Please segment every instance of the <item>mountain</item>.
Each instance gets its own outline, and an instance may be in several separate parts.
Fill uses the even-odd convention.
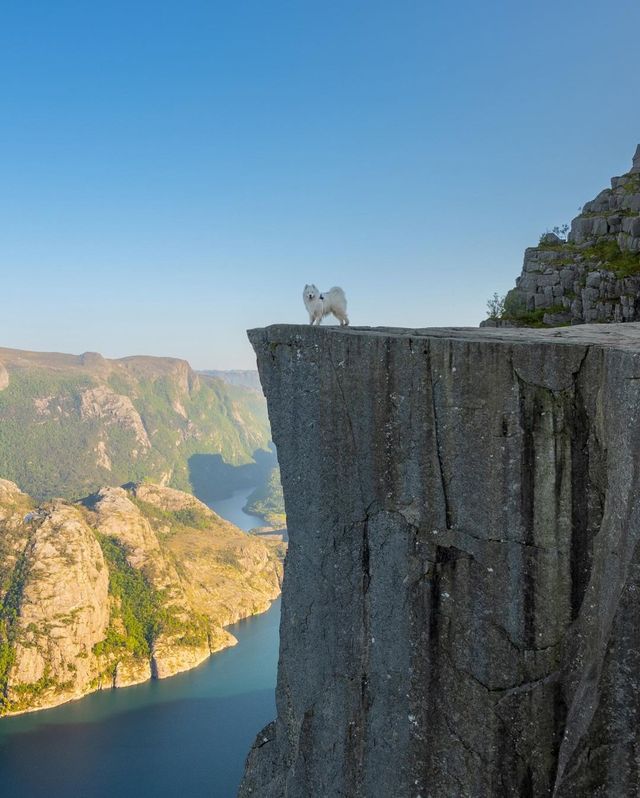
[[[257,486],[248,498],[244,509],[248,513],[262,517],[267,525],[276,530],[284,528],[286,524],[286,518],[279,466],[271,469],[263,483]]]
[[[260,382],[257,370],[205,370],[198,373],[209,376],[216,377],[222,380],[227,384],[251,388],[257,391],[262,391]]]
[[[57,499],[39,504],[8,480],[0,480],[0,715],[54,706],[98,689],[136,684],[151,678],[164,678],[197,665],[212,653],[236,642],[224,627],[244,617],[266,610],[281,588],[283,546],[242,533],[189,494],[147,483],[118,488],[106,487],[78,503]]]
[[[22,490],[41,500],[58,496],[70,499],[89,494],[103,486],[147,479],[182,490],[198,492],[198,486],[221,497],[239,485],[258,485],[275,464],[275,456],[267,451],[270,435],[264,400],[259,391],[231,384],[213,376],[194,372],[185,360],[141,356],[110,360],[91,352],[78,356],[55,353],[40,353],[0,348],[0,477],[16,482]],[[261,462],[254,464],[254,453],[263,454]]]
[[[585,204],[580,213],[572,222],[567,240],[555,233],[542,235],[538,246],[526,249],[522,271],[516,282],[516,287],[505,296],[503,309],[497,306],[492,317],[481,326],[529,326],[544,327],[595,322],[627,322],[640,320],[640,148],[639,144],[630,171],[611,180],[611,188],[604,189],[595,199]]]

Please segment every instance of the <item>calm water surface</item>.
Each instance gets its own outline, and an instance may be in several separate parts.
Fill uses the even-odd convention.
[[[236,647],[222,651],[197,668],[171,678],[124,689],[99,692],[55,709],[0,720],[0,795],[18,798],[234,798],[241,777],[245,758],[257,732],[275,717],[274,691],[277,665],[280,604],[278,600],[268,612],[228,627],[239,641]],[[229,499],[211,506],[223,516],[247,529],[258,525],[252,516],[231,518]],[[249,491],[234,493],[235,510],[240,513]]]
[[[234,491],[229,498],[217,500],[215,503],[210,503],[210,507],[220,515],[245,531],[249,530],[256,527],[264,526],[265,521],[257,516],[245,513],[242,509],[254,488],[244,488]]]

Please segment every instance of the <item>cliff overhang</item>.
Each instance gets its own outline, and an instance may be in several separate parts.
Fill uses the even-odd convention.
[[[640,449],[640,324],[552,329],[342,329],[280,325],[251,332],[281,468],[290,540],[284,579],[276,720],[256,738],[239,795],[272,798],[313,796],[542,796],[631,795],[638,786],[637,718],[640,707],[640,606],[640,502],[638,456]]]

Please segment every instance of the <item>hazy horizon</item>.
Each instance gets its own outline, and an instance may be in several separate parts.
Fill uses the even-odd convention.
[[[354,326],[471,326],[481,322],[489,295],[508,291],[521,267],[523,251],[546,230],[567,222],[615,176],[627,170],[640,136],[638,89],[640,6],[622,1],[614,14],[603,13],[600,3],[478,4],[466,0],[448,8],[407,0],[394,4],[365,0],[321,5],[247,2],[241,6],[192,0],[82,7],[70,0],[54,4],[31,0],[5,8],[0,36],[2,146],[0,164],[4,191],[0,198],[1,346],[40,351],[97,351],[109,358],[141,354],[186,358],[197,369],[255,368],[245,329],[280,322],[306,322],[301,293],[305,283],[345,288]]]

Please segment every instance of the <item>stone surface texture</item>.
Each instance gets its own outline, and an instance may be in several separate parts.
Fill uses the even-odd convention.
[[[38,505],[12,482],[0,479],[0,715],[13,714],[54,706],[104,688],[129,686],[152,678],[163,678],[194,667],[213,653],[237,642],[224,626],[267,609],[281,591],[283,544],[245,534],[187,493],[147,483],[119,488],[105,488],[82,502],[73,503],[58,499]],[[133,649],[123,641],[114,643],[114,636],[127,636],[120,595],[113,587],[123,577],[103,548],[108,541],[122,551],[129,568],[141,574],[156,608],[157,625],[147,651]],[[129,609],[141,625],[144,621],[143,609],[134,604]]]
[[[573,219],[567,241],[552,233],[543,234],[538,246],[526,249],[522,272],[516,280],[516,287],[506,295],[504,318],[487,320],[480,326],[508,326],[534,323],[549,326],[598,322],[627,322],[640,320],[640,144],[633,159],[633,168],[623,176],[611,178],[611,189],[605,189],[593,200],[584,205],[579,216]]]
[[[251,331],[281,468],[290,540],[285,566],[276,719],[259,734],[249,756],[240,798],[450,798],[500,796],[637,796],[640,773],[638,722],[640,706],[640,324],[613,324],[551,329],[338,329],[280,325]]]

